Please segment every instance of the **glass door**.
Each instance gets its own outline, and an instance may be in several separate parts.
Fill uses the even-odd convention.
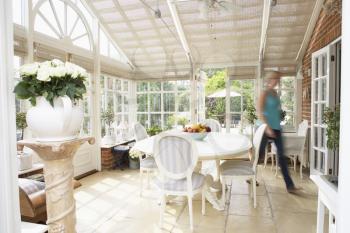
[[[251,105],[255,106],[255,81],[252,79],[246,79],[242,80],[230,80],[230,91],[229,96],[225,96],[230,99],[230,108],[226,110],[230,117],[230,132],[239,132],[243,133],[249,125],[245,118],[244,114],[248,106]]]
[[[331,48],[332,47],[328,46],[312,54],[312,84],[311,129],[311,155],[310,159],[311,165],[311,174],[329,174],[329,155],[328,150],[326,146],[326,126],[323,122],[323,116],[325,108],[330,106],[330,76],[332,73],[332,66],[330,65],[331,59]]]

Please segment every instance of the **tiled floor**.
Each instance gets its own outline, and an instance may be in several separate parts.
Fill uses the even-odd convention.
[[[231,200],[224,211],[220,212],[213,209],[208,202],[205,216],[201,216],[201,209],[200,196],[194,198],[194,221],[195,227],[194,232],[207,233],[219,233],[223,232],[232,233],[315,233],[316,231],[317,188],[308,178],[300,179],[295,173],[291,172],[296,184],[302,187],[304,192],[299,196],[288,194],[285,190],[281,176],[275,177],[273,172],[268,168],[259,167],[258,179],[261,185],[257,188],[257,209],[253,208],[252,200],[249,196],[249,186],[243,181],[234,181],[228,191]],[[137,171],[132,170],[100,172],[80,180],[83,186],[75,190],[75,197],[77,201],[77,232],[114,233],[118,232],[129,233],[139,233],[168,232],[179,233],[190,232],[189,225],[187,202],[181,199],[172,200],[166,209],[165,223],[163,229],[159,229],[159,207],[156,189],[152,188],[144,192],[144,197],[140,198],[138,185],[139,180]]]

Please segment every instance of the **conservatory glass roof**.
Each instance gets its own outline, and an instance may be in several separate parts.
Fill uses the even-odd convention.
[[[252,1],[239,0],[225,1],[225,7],[207,6],[203,14],[203,1],[197,0],[151,0],[147,1],[141,0],[96,0],[86,2],[107,31],[137,69],[136,75],[140,74],[158,78],[166,73],[171,75],[183,75],[190,71],[192,62],[197,68],[228,68],[231,75],[254,75],[260,62],[266,68],[273,67],[285,72],[295,72],[298,55],[316,0],[279,0],[277,5],[272,4],[272,8],[266,7],[273,1],[250,0]],[[190,62],[186,53],[189,53],[192,60]]]

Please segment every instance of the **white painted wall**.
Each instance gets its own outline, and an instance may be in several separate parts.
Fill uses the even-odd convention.
[[[350,66],[349,68],[350,55],[350,0],[344,0],[342,8],[342,69],[341,78],[342,76],[341,85],[341,118],[340,141],[340,150],[339,173],[338,200],[337,227],[337,233],[346,233],[350,232],[350,223],[349,219],[350,203],[350,146],[349,142],[350,138],[350,94],[349,90],[350,84]]]
[[[15,98],[12,91],[14,86],[13,71],[13,34],[12,11],[12,0],[0,0],[0,52],[1,56],[0,63],[0,233],[13,233],[20,232],[19,196],[17,176],[16,142],[15,109]]]

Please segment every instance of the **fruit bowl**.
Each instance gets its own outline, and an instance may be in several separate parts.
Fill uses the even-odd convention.
[[[192,139],[196,140],[201,141],[205,139],[209,132],[211,132],[211,128],[205,125],[201,124],[194,124],[192,125],[186,126],[183,131],[184,132],[189,133],[192,138]]]
[[[193,139],[198,141],[202,141],[207,137],[208,133],[209,132],[204,132],[202,133],[189,133],[192,138]]]

